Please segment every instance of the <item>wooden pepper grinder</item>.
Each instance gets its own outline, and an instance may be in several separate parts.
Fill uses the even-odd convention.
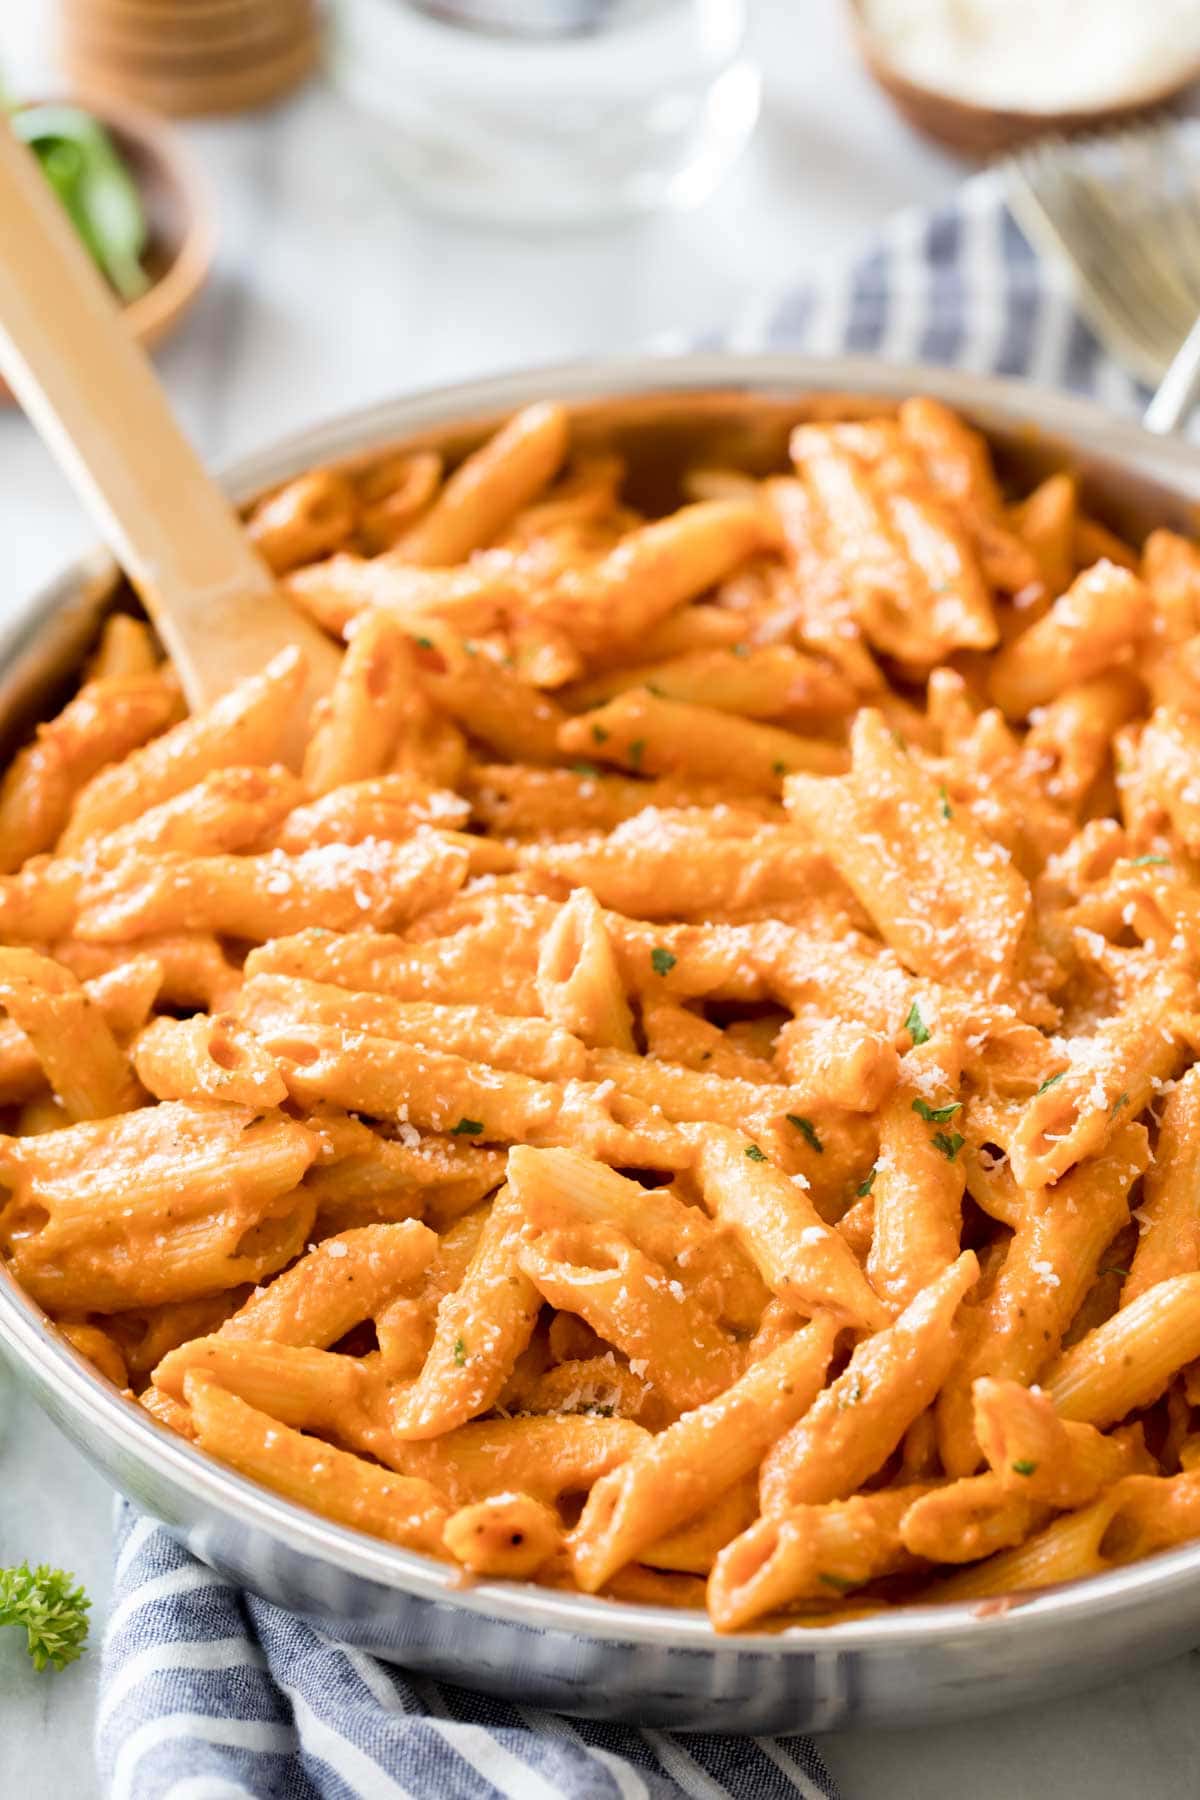
[[[62,61],[71,83],[86,94],[129,101],[160,113],[177,116],[237,112],[276,100],[300,85],[316,68],[320,51],[319,0],[59,0]]]

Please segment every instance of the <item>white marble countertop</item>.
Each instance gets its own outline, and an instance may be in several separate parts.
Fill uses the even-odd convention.
[[[223,460],[311,419],[407,388],[506,367],[685,336],[739,316],[747,302],[859,237],[898,206],[935,199],[960,177],[955,163],[911,139],[851,59],[835,0],[759,0],[754,32],[768,80],[764,118],[751,149],[702,210],[640,224],[540,237],[457,226],[417,214],[359,149],[351,121],[321,90],[270,114],[186,128],[216,192],[222,235],[216,277],[186,329],[159,363],[181,413],[207,457]],[[1026,1709],[991,1721],[903,1733],[833,1735],[822,1746],[848,1800],[930,1800],[970,1794],[973,1800],[1176,1799],[1200,1786],[1200,1662],[1187,1658],[1079,1700]],[[97,1639],[106,1609],[110,1497],[105,1485],[0,1374],[0,1550],[3,1562],[50,1557],[77,1570],[94,1596]],[[89,1747],[98,1655],[59,1676],[32,1674],[15,1633],[0,1632],[0,1796],[40,1800],[88,1800],[98,1792]],[[0,621],[91,535],[66,488],[23,420],[0,415],[0,495],[6,555]],[[46,43],[43,6],[0,8],[0,68],[35,92]]]

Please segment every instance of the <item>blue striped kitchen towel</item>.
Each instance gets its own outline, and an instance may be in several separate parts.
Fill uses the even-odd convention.
[[[682,1735],[573,1721],[408,1675],[355,1650],[340,1648],[284,1611],[219,1579],[157,1525],[121,1507],[113,1603],[103,1655],[97,1738],[99,1767],[111,1800],[377,1800],[679,1800],[836,1800],[836,1789],[811,1739]],[[991,171],[974,178],[937,211],[901,214],[867,249],[795,291],[766,300],[708,347],[838,349],[1016,375],[1091,393],[1118,410],[1135,410],[1143,399],[1134,383],[1106,359],[1058,275],[1039,262],[1004,204],[1001,176]]]

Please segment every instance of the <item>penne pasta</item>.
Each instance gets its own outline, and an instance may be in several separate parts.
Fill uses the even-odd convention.
[[[837,1322],[823,1314],[750,1367],[726,1392],[683,1416],[594,1485],[572,1539],[571,1556],[574,1577],[585,1591],[596,1592],[619,1567],[640,1557],[653,1542],[704,1511],[758,1465],[766,1451],[814,1402],[829,1364],[838,1330]]]
[[[801,1186],[766,1161],[748,1158],[745,1138],[727,1130],[706,1125],[697,1148],[697,1177],[706,1206],[721,1225],[730,1228],[773,1293],[797,1313],[810,1314],[826,1309],[843,1322],[859,1330],[877,1330],[888,1323],[889,1311],[872,1289],[845,1240],[821,1219]]]
[[[643,1605],[705,1607],[716,1631],[836,1625],[914,1602],[1000,1601],[1200,1538],[1200,762],[1200,547],[1174,528],[1129,545],[1084,510],[1078,475],[1044,464],[1032,492],[1006,484],[1021,460],[936,400],[807,395],[747,433],[712,410],[609,441],[606,407],[545,405],[296,476],[247,509],[249,535],[293,602],[346,647],[327,697],[301,718],[302,659],[291,650],[192,717],[148,623],[121,611],[104,620],[78,679],[0,773],[0,1263],[72,1347],[153,1420],[281,1498],[445,1564],[452,1579],[527,1581]]]
[[[911,1302],[895,1323],[859,1344],[842,1374],[820,1394],[808,1412],[774,1446],[763,1463],[760,1488],[764,1513],[776,1515],[793,1507],[846,1497],[879,1469],[944,1382],[956,1355],[955,1317],[963,1297],[979,1276],[978,1261],[969,1250]]]
[[[205,713],[184,721],[146,746],[93,776],[76,798],[58,847],[72,852],[89,839],[140,817],[148,808],[176,796],[222,767],[272,764],[280,760],[305,674],[299,652],[289,650],[280,653],[261,675],[249,678]]]
[[[1143,1126],[1124,1125],[1104,1158],[1083,1164],[1028,1207],[1010,1243],[992,1288],[978,1309],[969,1310],[961,1355],[938,1400],[939,1443],[943,1464],[950,1475],[968,1475],[978,1466],[979,1454],[973,1430],[973,1382],[982,1375],[1028,1382],[1037,1378],[1055,1354],[1096,1273],[1109,1243],[1128,1218],[1129,1190],[1148,1163],[1148,1144]]]

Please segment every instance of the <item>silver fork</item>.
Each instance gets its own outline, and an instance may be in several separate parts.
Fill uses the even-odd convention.
[[[1151,430],[1170,433],[1180,425],[1200,393],[1200,123],[1174,119],[1096,138],[1042,140],[1008,160],[1008,195],[1014,214],[1036,249],[1067,260],[1074,273],[1078,306],[1104,344],[1142,381],[1156,390],[1143,419]]]

